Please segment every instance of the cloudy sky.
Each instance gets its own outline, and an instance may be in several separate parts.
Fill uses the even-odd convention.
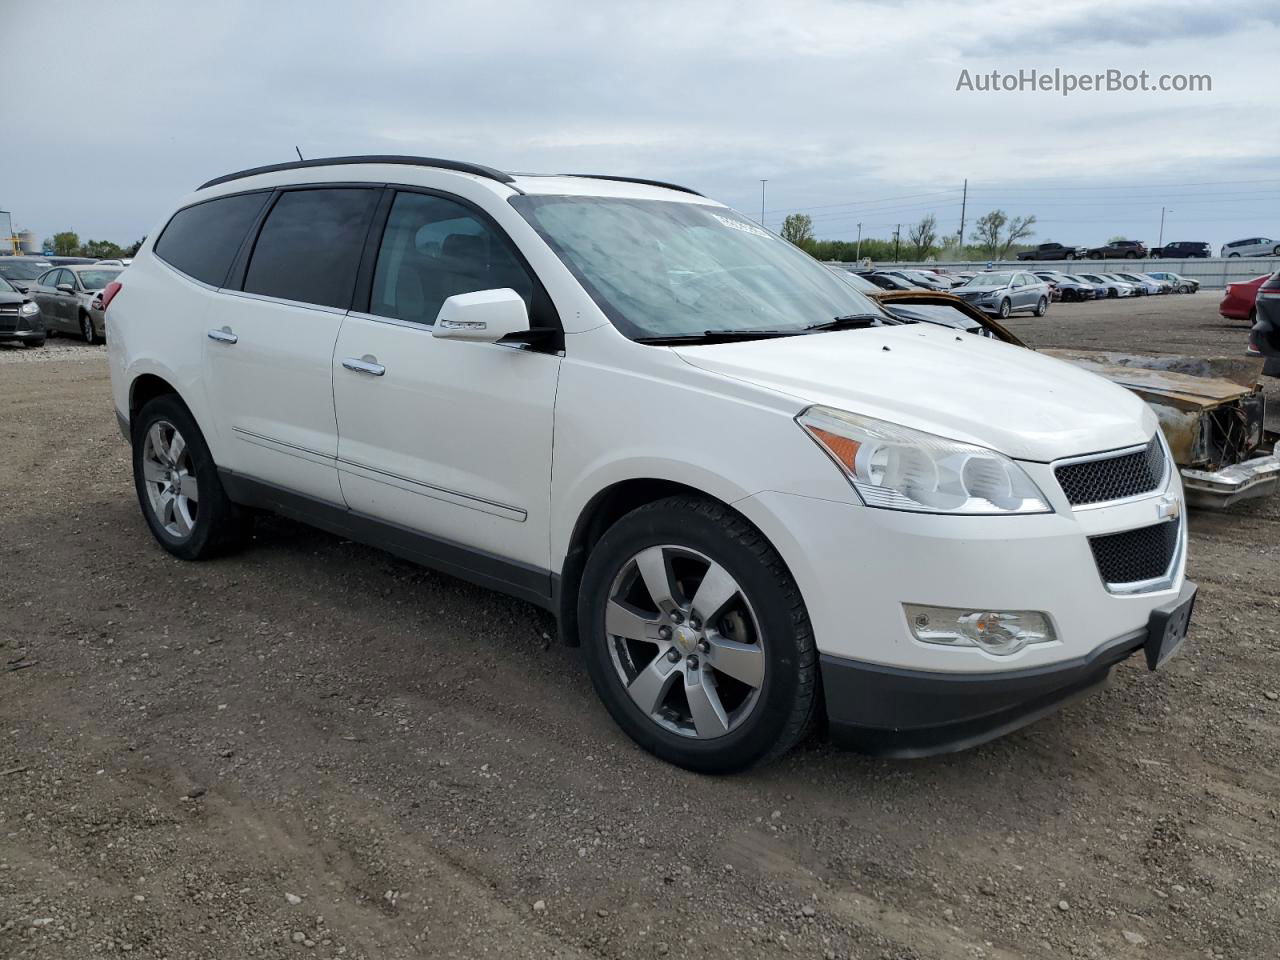
[[[278,2],[18,4],[5,1],[3,37],[10,82],[0,114],[9,133],[0,160],[0,207],[41,236],[72,228],[84,237],[129,242],[152,229],[168,204],[202,180],[234,169],[291,159],[296,143],[307,157],[362,153],[405,153],[468,159],[518,171],[612,172],[679,181],[759,217],[761,178],[767,178],[766,224],[776,230],[787,211],[809,212],[819,237],[885,236],[931,212],[948,233],[959,225],[961,182],[969,180],[968,222],[992,207],[1039,217],[1037,239],[1096,244],[1116,234],[1156,242],[1162,205],[1169,208],[1164,240],[1280,236],[1280,128],[1273,105],[1280,4],[1215,5],[1198,0],[919,2],[518,2]],[[955,89],[961,74],[1039,71],[1209,74],[1212,92],[970,92]]]

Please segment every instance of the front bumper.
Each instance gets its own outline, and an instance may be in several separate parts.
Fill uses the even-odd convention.
[[[823,655],[821,659],[822,682],[832,740],[876,756],[917,757],[962,750],[1007,734],[1058,709],[1062,704],[1103,684],[1113,666],[1144,649],[1149,667],[1153,669],[1182,641],[1197,585],[1185,580],[1177,599],[1152,612],[1147,626],[1106,642],[1082,657],[1048,666],[1016,671],[962,674],[909,670]],[[1169,645],[1163,625],[1174,610],[1182,612],[1174,647]]]
[[[1270,495],[1280,488],[1280,456],[1271,454],[1252,459],[1214,471],[1204,471],[1187,468],[1181,470],[1184,492],[1189,505],[1209,509],[1224,509],[1241,500]]]
[[[42,325],[33,325],[15,329],[6,329],[0,328],[0,341],[23,341],[40,339],[46,337],[46,332]]]

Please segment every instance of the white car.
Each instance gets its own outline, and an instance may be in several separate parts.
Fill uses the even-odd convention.
[[[1113,275],[1089,273],[1079,273],[1077,276],[1106,290],[1105,296],[1110,298],[1127,297],[1139,295],[1138,287],[1130,282],[1120,280]]]
[[[1269,238],[1261,237],[1254,237],[1235,241],[1224,244],[1219,255],[1224,258],[1245,257],[1268,257],[1275,256],[1280,257],[1280,242]]]
[[[105,296],[114,407],[131,446],[138,502],[155,539],[177,557],[196,560],[244,543],[251,508],[277,511],[549,608],[568,643],[581,644],[593,685],[618,724],[645,749],[690,769],[724,772],[776,757],[798,742],[823,710],[835,737],[875,752],[908,756],[963,748],[1009,731],[1103,681],[1114,664],[1142,650],[1152,670],[1182,642],[1196,589],[1184,576],[1186,533],[1181,482],[1152,410],[1133,394],[1079,368],[1015,346],[934,324],[899,322],[819,263],[729,208],[682,188],[627,178],[514,175],[475,165],[427,158],[365,157],[293,162],[219,177],[180,200]]]
[[[1171,292],[1172,284],[1162,280],[1158,280],[1145,274],[1135,273],[1120,272],[1107,275],[1131,284],[1143,295],[1157,295]]]

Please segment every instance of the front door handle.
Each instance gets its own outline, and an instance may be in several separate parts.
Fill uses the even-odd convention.
[[[210,329],[207,333],[208,338],[215,341],[228,344],[234,344],[238,342],[238,337],[233,333],[229,327],[225,327],[218,329]]]
[[[366,354],[363,358],[345,358],[342,362],[343,367],[354,372],[381,377],[386,373],[386,367],[376,362],[376,358]]]

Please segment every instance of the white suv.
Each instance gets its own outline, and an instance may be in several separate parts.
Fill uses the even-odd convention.
[[[181,200],[106,295],[114,404],[132,448],[138,500],[156,539],[175,556],[197,560],[243,540],[252,511],[272,510],[542,605],[557,614],[564,640],[582,645],[595,688],[622,729],[654,754],[693,769],[727,772],[783,753],[823,716],[836,738],[882,754],[913,755],[956,749],[1014,729],[1105,678],[1113,665],[1141,648],[1153,670],[1183,639],[1196,587],[1183,577],[1186,538],[1180,481],[1151,410],[1132,394],[1078,368],[995,339],[893,318],[822,265],[738,213],[681,187],[629,178],[512,175],[470,164],[411,157],[348,157],[259,168],[215,179]]]

